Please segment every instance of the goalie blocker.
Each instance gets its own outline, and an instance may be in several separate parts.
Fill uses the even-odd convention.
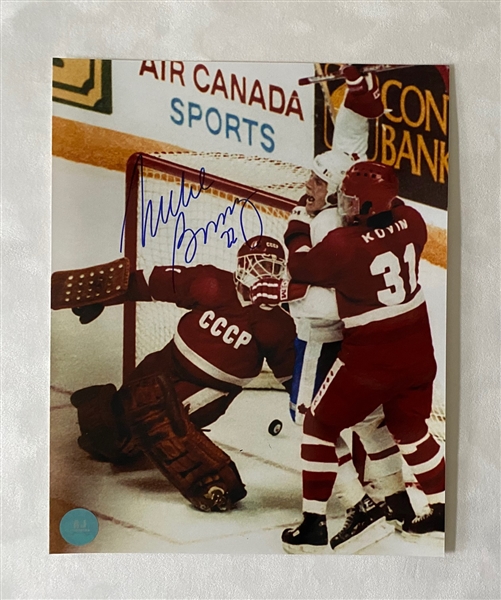
[[[123,295],[129,288],[130,267],[128,258],[122,258],[108,263],[86,268],[67,271],[54,272],[51,279],[51,308],[55,310],[67,308],[77,308],[110,301]]]

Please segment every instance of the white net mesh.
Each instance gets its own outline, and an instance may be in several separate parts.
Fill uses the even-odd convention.
[[[204,168],[206,172],[257,189],[269,192],[296,202],[305,191],[305,183],[310,174],[310,169],[286,162],[258,157],[249,157],[244,155],[213,152],[178,152],[176,153],[159,153],[154,155],[182,165],[196,169]]]
[[[173,216],[181,193],[180,175],[151,168],[143,168],[138,197],[137,268],[149,272],[155,266],[211,264],[233,272],[236,267],[236,253],[245,240],[261,233],[282,241],[290,208],[284,199],[283,208],[267,206],[254,197],[247,203],[237,201],[248,198],[249,192],[236,184],[235,194],[222,190],[217,181],[183,209],[184,217]],[[267,191],[295,201],[302,195],[309,170],[290,164],[253,157],[248,159],[242,155],[179,153],[156,155],[183,166],[207,170],[206,183],[212,181],[211,174],[259,190]],[[155,303],[137,303],[136,312],[136,364],[150,352],[161,349],[174,334],[176,325],[184,311],[171,304]],[[185,199],[192,183],[185,182]],[[169,202],[173,209],[169,215]],[[159,209],[162,201],[164,210]]]

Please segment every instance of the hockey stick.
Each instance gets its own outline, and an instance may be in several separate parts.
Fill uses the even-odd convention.
[[[321,67],[319,63],[315,63],[315,70],[317,74],[316,80],[317,78],[319,81],[323,96],[324,96],[324,101],[328,109],[331,120],[334,125],[335,121],[335,117],[331,101],[330,94],[325,78],[322,74]]]
[[[307,77],[298,80],[298,85],[302,86],[319,83],[344,79],[341,67],[339,72],[332,75]],[[360,68],[359,70],[361,74],[366,74],[370,72],[381,72],[398,69],[415,65],[384,65],[366,65]]]

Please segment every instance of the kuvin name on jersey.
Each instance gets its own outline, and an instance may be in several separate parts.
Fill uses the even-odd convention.
[[[406,219],[401,219],[386,227],[382,229],[375,229],[371,232],[360,235],[364,241],[364,242],[368,243],[375,240],[377,238],[382,239],[389,235],[396,233],[403,230],[408,229],[408,225]]]

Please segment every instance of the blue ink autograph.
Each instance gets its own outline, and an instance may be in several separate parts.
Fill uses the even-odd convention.
[[[245,242],[249,241],[245,232],[244,215],[244,209],[248,205],[254,210],[259,222],[260,230],[260,237],[263,233],[263,225],[261,215],[249,198],[236,198],[231,205],[217,215],[216,220],[210,220],[203,226],[195,230],[186,226],[185,212],[181,212],[177,218],[175,227],[172,260],[172,265],[176,264],[176,252],[181,248],[186,238],[187,242],[184,254],[184,261],[188,264],[194,260],[198,249],[199,241],[205,245],[209,240],[209,235],[212,229],[214,233],[218,233],[221,226],[226,226],[226,220],[234,214],[237,205],[240,205],[240,213],[239,217],[240,225],[240,229]],[[231,248],[238,240],[234,227],[230,226],[220,233],[220,238],[225,240],[227,248]]]
[[[207,244],[211,233],[220,233],[219,238],[224,240],[227,248],[231,248],[239,240],[233,226],[227,226],[226,221],[234,215],[236,208],[240,206],[239,217],[240,230],[246,244],[248,240],[245,229],[245,212],[246,206],[252,208],[259,222],[260,237],[264,231],[261,215],[250,199],[254,192],[248,198],[235,198],[231,205],[217,215],[215,220],[210,220],[204,225],[196,230],[187,226],[184,209],[188,208],[192,200],[197,200],[205,190],[210,189],[212,183],[206,184],[205,179],[206,174],[203,166],[199,171],[199,182],[194,186],[190,185],[187,194],[185,190],[185,176],[182,172],[179,192],[176,199],[173,189],[170,191],[167,205],[163,196],[160,197],[156,215],[154,215],[153,200],[145,200],[142,155],[140,154],[136,162],[134,169],[139,165],[139,171],[141,194],[141,245],[145,248],[148,237],[153,238],[157,236],[161,224],[165,225],[169,223],[170,219],[175,219],[175,223],[172,250],[172,265],[176,265],[176,255],[186,241],[187,243],[184,252],[184,262],[189,264],[194,260],[200,243]],[[123,248],[126,221],[131,189],[128,193],[126,209],[122,225],[120,252]]]

